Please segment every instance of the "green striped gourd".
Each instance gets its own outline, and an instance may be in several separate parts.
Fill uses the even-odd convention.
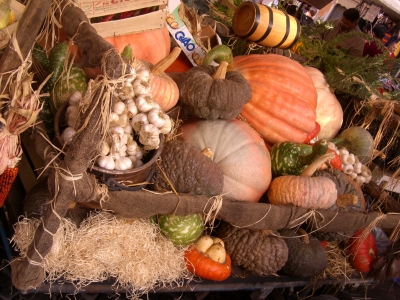
[[[186,216],[182,216],[171,214],[166,214],[162,215],[158,215],[157,221],[160,228],[164,235],[166,235],[172,242],[176,246],[187,246],[189,245],[199,238],[203,230],[203,225],[202,214],[191,214]]]
[[[82,68],[72,64],[71,70],[63,72],[61,76],[55,85],[51,93],[50,101],[51,109],[52,113],[55,114],[59,108],[64,102],[68,101],[73,92],[80,91],[83,95],[86,90],[88,79]]]
[[[300,175],[303,170],[311,163],[317,158],[321,156],[327,152],[328,148],[328,143],[325,139],[321,139],[311,146],[311,145],[289,142],[283,142],[277,143],[272,147],[270,152],[271,156],[271,161],[272,173],[274,177],[285,175]]]

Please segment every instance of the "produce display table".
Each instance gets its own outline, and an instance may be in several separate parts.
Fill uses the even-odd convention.
[[[209,280],[193,281],[184,285],[171,288],[156,288],[149,293],[182,293],[213,292],[254,291],[255,299],[265,299],[271,293],[273,289],[282,289],[286,288],[292,291],[296,288],[307,287],[312,287],[316,289],[328,286],[343,287],[347,285],[363,285],[367,286],[373,284],[373,280],[358,278],[354,278],[346,280],[328,279],[313,280],[309,279],[301,279],[285,276],[273,276],[263,277],[251,275],[244,277],[231,277],[222,282],[208,281]],[[70,283],[52,284],[44,284],[32,290],[24,291],[19,291],[24,295],[39,293],[49,293],[72,294],[76,292],[76,287]],[[93,283],[80,289],[80,293],[98,294],[121,293],[126,293],[127,290],[115,288],[111,279],[109,282]]]
[[[312,226],[321,233],[339,233],[351,237],[348,232],[355,229],[378,226],[385,230],[396,228],[399,223],[399,208],[395,200],[386,196],[387,211],[361,209],[357,210],[340,210],[338,196],[335,182],[329,180],[332,193],[322,189],[322,194],[331,194],[330,205],[318,207],[260,200],[257,196],[239,198],[218,195],[213,197],[200,193],[194,195],[190,192],[168,193],[159,193],[142,189],[135,191],[125,189],[121,191],[109,189],[88,170],[98,152],[99,142],[105,137],[104,128],[108,130],[111,104],[118,101],[115,93],[122,84],[122,78],[132,71],[133,65],[126,64],[115,48],[96,33],[87,18],[80,9],[64,1],[61,19],[66,34],[82,52],[82,60],[86,67],[101,67],[103,76],[96,77],[93,93],[89,97],[81,116],[82,127],[73,138],[73,143],[60,155],[59,149],[52,148],[43,126],[38,125],[21,137],[24,156],[21,165],[20,181],[27,192],[35,186],[35,177],[40,173],[33,170],[46,165],[51,165],[43,175],[48,193],[37,227],[33,229],[33,236],[24,256],[11,262],[12,279],[21,294],[48,293],[75,294],[78,286],[81,293],[127,293],[132,292],[118,287],[118,281],[96,282],[88,285],[65,283],[60,280],[50,283],[45,280],[46,274],[43,262],[56,243],[56,235],[62,226],[71,204],[105,212],[110,211],[119,218],[147,220],[155,215],[173,214],[173,216],[201,215],[200,220],[214,218],[233,227],[246,230],[248,235],[259,234],[261,239],[251,237],[256,241],[268,239],[267,243],[270,248],[260,247],[257,264],[265,259],[267,252],[274,253],[274,257],[268,257],[266,265],[254,270],[275,274],[267,263],[279,265],[278,271],[283,268],[283,255],[287,259],[289,250],[281,232],[275,235],[270,233],[279,230],[296,228],[302,225]],[[234,265],[232,276],[221,282],[195,279],[178,286],[154,288],[151,292],[158,293],[187,292],[238,291],[255,291],[254,298],[263,299],[274,289],[283,288],[291,289],[312,286],[319,287],[329,285],[340,286],[352,284],[371,284],[374,280],[367,278],[336,279],[297,278],[286,276],[260,276],[250,275]],[[19,24],[29,28],[30,23],[40,24],[44,19],[44,13],[38,14],[39,1],[32,0]],[[0,62],[0,70],[4,72],[16,67],[12,49],[8,47]],[[16,40],[22,45],[20,55],[25,57],[35,41],[17,30]],[[357,186],[359,195],[353,195],[353,205],[365,205],[361,188]],[[13,204],[9,208],[16,220],[22,199]],[[264,140],[254,131],[252,138],[260,140],[264,151],[268,152]],[[379,194],[379,188],[372,183],[365,188]],[[261,155],[266,166],[271,163],[270,155]],[[228,120],[237,122],[253,130],[249,125],[240,119]],[[271,174],[264,176],[258,179],[271,182]],[[311,95],[317,94],[311,81],[309,81]],[[315,238],[318,248],[325,254],[322,244]],[[317,104],[307,106],[313,114]],[[33,36],[37,35],[38,26],[32,28]],[[310,126],[318,128],[313,119]],[[227,243],[238,238],[233,238],[220,243]],[[254,256],[250,249],[246,255]],[[190,269],[186,261],[184,270]],[[10,198],[17,195],[10,191]],[[47,6],[52,1],[46,1]],[[305,233],[306,237],[312,234]]]

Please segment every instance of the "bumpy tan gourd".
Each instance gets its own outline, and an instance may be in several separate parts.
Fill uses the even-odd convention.
[[[283,238],[274,235],[270,235],[268,230],[252,230],[241,228],[237,228],[225,222],[220,225],[218,233],[225,243],[225,249],[230,256],[233,264],[234,265],[242,267],[247,271],[263,276],[266,276],[274,274],[284,266],[288,258],[288,248]]]
[[[281,176],[274,179],[271,183],[268,190],[268,199],[271,204],[280,205],[292,205],[312,209],[326,209],[335,204],[337,197],[337,191],[335,183],[330,179],[326,177],[309,177],[314,173],[316,168],[320,166],[323,162],[332,158],[334,154],[333,153],[329,153],[322,156],[311,164],[302,172],[300,176]]]

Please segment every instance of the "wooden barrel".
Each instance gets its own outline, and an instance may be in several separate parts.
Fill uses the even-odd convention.
[[[291,47],[295,44],[299,37],[301,32],[301,27],[297,19],[283,11],[266,6],[261,4],[257,4],[250,1],[246,1],[236,9],[233,17],[232,26],[235,33],[240,38],[251,41],[264,46],[286,49]]]

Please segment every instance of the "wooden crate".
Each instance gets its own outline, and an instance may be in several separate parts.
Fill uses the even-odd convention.
[[[85,13],[89,19],[104,16],[150,7],[158,7],[158,10],[146,14],[124,19],[98,23],[92,23],[92,25],[97,31],[100,36],[104,37],[108,37],[146,31],[146,30],[159,29],[165,27],[166,15],[166,10],[167,0],[125,0],[103,1],[97,1],[77,0],[76,3]]]
[[[18,25],[18,21],[21,17],[25,10],[25,5],[24,5],[19,2],[15,0],[12,0],[10,4],[12,10],[15,16],[15,22],[8,26],[0,30],[0,49],[2,49],[7,46],[14,31],[17,27]]]

